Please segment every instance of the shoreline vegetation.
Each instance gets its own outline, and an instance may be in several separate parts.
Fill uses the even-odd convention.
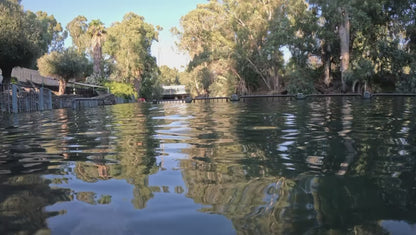
[[[174,103],[227,102],[244,102],[255,99],[265,99],[268,101],[273,102],[288,98],[290,99],[303,100],[310,98],[339,97],[359,97],[363,99],[369,99],[377,97],[416,97],[416,93],[371,93],[367,92],[363,93],[338,93],[316,94],[307,94],[299,93],[295,95],[287,94],[269,94],[245,95],[239,96],[235,94],[228,97],[187,97],[183,99],[174,99],[146,100],[142,98],[136,99],[132,97],[128,99],[121,97],[117,97],[113,94],[101,94],[96,96],[88,97],[73,94],[57,96],[58,95],[51,95],[50,89],[43,89],[35,92],[32,91],[25,94],[21,91],[15,95],[11,94],[9,98],[3,93],[0,97],[0,111],[4,113],[9,113],[30,112],[57,109],[71,109],[75,110],[110,105],[130,103],[151,103],[155,104],[166,103]],[[45,97],[45,93],[47,98],[40,98],[41,96]]]
[[[68,94],[67,86],[71,80],[98,86],[107,86],[115,96],[126,97],[133,96],[150,101],[162,99],[163,85],[185,85],[190,97],[230,97],[233,93],[242,96],[249,94],[278,95],[353,93],[363,94],[394,93],[416,93],[416,0],[395,1],[391,0],[370,0],[364,4],[354,1],[326,1],[318,0],[270,1],[212,0],[199,5],[180,19],[180,27],[170,29],[171,33],[176,36],[178,48],[190,56],[190,61],[185,71],[157,65],[156,59],[151,53],[152,44],[158,40],[159,34],[164,29],[146,22],[145,18],[133,12],[126,13],[122,20],[107,27],[98,19],[88,19],[80,14],[64,27],[48,12],[39,11],[35,13],[25,9],[20,0],[5,0],[0,2],[0,68],[2,72],[2,90],[8,90],[13,82],[12,74],[13,68],[23,67],[39,71],[40,75],[57,79],[59,88],[56,95]],[[64,39],[71,37],[72,45],[64,48]]]

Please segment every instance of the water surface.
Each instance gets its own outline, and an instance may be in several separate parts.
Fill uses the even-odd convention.
[[[127,104],[80,110],[56,110],[43,112],[0,116],[0,234],[45,232],[50,231],[54,234],[356,234],[416,234],[416,98],[375,98],[371,100],[337,97],[335,98],[262,100],[234,103],[160,104]]]

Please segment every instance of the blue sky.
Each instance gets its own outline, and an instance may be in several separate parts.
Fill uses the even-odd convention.
[[[197,4],[206,3],[208,0],[21,0],[25,10],[36,12],[41,10],[46,12],[50,15],[54,15],[57,21],[61,23],[63,27],[78,15],[83,15],[89,20],[100,19],[108,28],[114,22],[121,21],[124,15],[129,12],[133,12],[144,17],[146,22],[155,25],[161,25],[164,29],[159,36],[159,43],[154,43],[152,49],[152,53],[158,60],[158,65],[166,65],[180,69],[188,63],[188,57],[179,52],[174,43],[174,39],[170,32],[170,28],[175,26],[179,28],[179,21],[181,16],[185,15],[190,11],[196,8]]]

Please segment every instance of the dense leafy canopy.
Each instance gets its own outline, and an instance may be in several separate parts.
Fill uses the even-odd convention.
[[[223,93],[234,91],[242,93],[259,91],[264,92],[303,92],[362,91],[367,88],[376,91],[384,89],[390,84],[398,88],[407,86],[397,84],[408,83],[414,80],[415,32],[415,15],[416,1],[412,0],[393,1],[389,0],[352,1],[346,0],[293,0],[278,0],[258,1],[231,0],[217,1],[213,0],[208,3],[200,5],[181,19],[182,30],[172,29],[178,35],[180,48],[189,52],[192,60],[187,70],[198,78],[192,84],[198,95],[209,95],[221,88]],[[224,83],[225,79],[232,89],[216,83]],[[284,61],[283,56],[290,53],[289,61]]]
[[[157,67],[156,60],[151,54],[152,43],[158,40],[158,31],[163,29],[145,22],[144,18],[134,13],[127,13],[122,20],[106,28],[100,20],[89,21],[85,16],[77,16],[66,27],[67,33],[53,17],[44,12],[35,13],[24,11],[18,0],[0,0],[0,64],[6,84],[10,81],[11,69],[16,66],[34,67],[36,59],[48,52],[65,53],[62,43],[68,33],[72,38],[73,48],[93,63],[93,73],[86,81],[97,84],[113,81],[131,84],[139,96],[150,98],[160,97],[160,85],[184,84],[194,96],[225,96],[233,93],[248,94],[257,92],[266,93],[362,92],[366,89],[374,92],[399,90],[405,92],[416,92],[416,25],[416,0],[370,0],[364,1],[330,0],[211,0],[186,14],[180,21],[181,28],[171,28],[172,32],[179,38],[178,46],[190,55],[191,60],[185,72],[163,66]]]
[[[92,20],[89,24],[86,17],[82,16],[76,16],[72,21],[67,24],[67,29],[72,38],[74,46],[77,49],[78,53],[88,53],[92,59],[94,64],[93,69],[94,76],[99,78],[103,76],[103,57],[102,50],[103,44],[105,40],[106,30],[104,24],[99,20]]]
[[[134,13],[127,13],[124,17],[122,22],[116,22],[108,29],[108,33],[106,41],[104,45],[104,52],[110,56],[113,61],[114,69],[111,78],[116,81],[120,81],[134,84],[136,91],[140,92],[141,79],[153,76],[157,69],[156,60],[150,53],[152,43],[158,39],[158,33],[154,26],[145,22],[144,18]]]
[[[61,95],[65,93],[66,86],[67,82],[71,79],[79,79],[84,78],[91,72],[91,67],[89,62],[84,55],[79,53],[72,49],[67,49],[59,53],[55,51],[45,55],[38,59],[38,65],[40,74],[44,76],[56,78],[60,80],[59,94]]]

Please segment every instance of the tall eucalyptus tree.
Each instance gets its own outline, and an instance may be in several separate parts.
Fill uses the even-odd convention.
[[[116,22],[108,29],[107,34],[106,41],[104,45],[104,52],[111,57],[115,69],[112,75],[112,79],[118,81],[133,84],[140,98],[140,92],[142,79],[147,76],[153,76],[152,73],[154,73],[156,68],[156,59],[151,54],[151,46],[153,42],[158,40],[158,31],[154,26],[144,21],[144,17],[138,15],[134,13],[127,13],[121,22]]]

